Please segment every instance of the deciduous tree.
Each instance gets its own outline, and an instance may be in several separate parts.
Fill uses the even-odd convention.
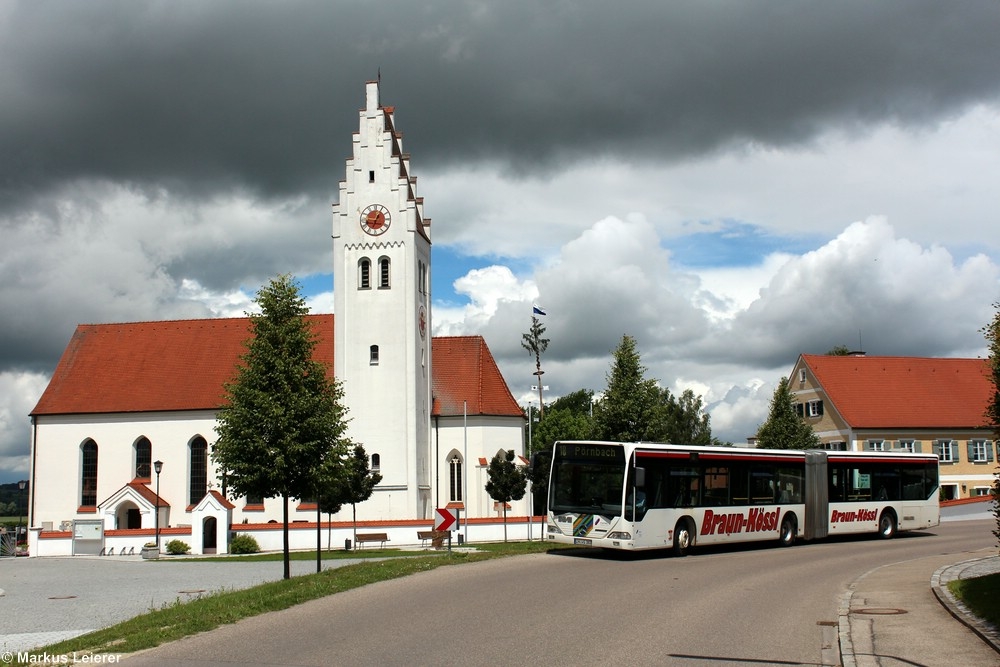
[[[525,496],[527,479],[525,472],[522,467],[514,463],[515,455],[513,450],[508,450],[504,453],[498,452],[490,461],[487,471],[488,481],[484,489],[492,499],[502,504],[504,521],[504,538],[507,542],[507,502],[521,500]]]
[[[989,357],[988,361],[992,392],[988,400],[984,418],[986,425],[993,428],[996,441],[1000,441],[1000,303],[994,303],[995,314],[991,323],[982,330],[988,344]],[[992,490],[993,506],[996,528],[992,533],[1000,541],[1000,472],[995,472]]]
[[[290,578],[288,523],[288,503],[290,498],[308,498],[314,496],[324,462],[342,456],[347,410],[341,406],[342,392],[339,383],[331,379],[324,365],[314,359],[316,337],[305,318],[308,309],[296,283],[286,274],[273,280],[258,292],[255,301],[260,308],[260,314],[250,314],[250,335],[234,379],[225,385],[227,401],[218,416],[218,438],[211,457],[228,485],[236,494],[261,498],[280,497],[283,503],[283,525],[284,577]]]

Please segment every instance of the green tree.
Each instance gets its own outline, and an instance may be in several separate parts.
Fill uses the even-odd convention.
[[[502,504],[504,521],[504,541],[507,542],[507,502],[521,500],[525,496],[527,479],[524,469],[513,462],[515,458],[514,450],[509,450],[502,454],[498,452],[491,460],[487,470],[488,479],[485,490],[492,499]]]
[[[711,435],[710,418],[705,412],[702,399],[690,390],[685,390],[680,397],[674,396],[668,389],[660,387],[656,379],[645,379],[646,368],[642,365],[634,338],[626,335],[613,354],[612,367],[607,375],[608,385],[601,400],[594,405],[594,434],[598,439],[629,442],[654,441],[702,445],[719,444]]]
[[[342,456],[347,410],[341,406],[342,390],[339,383],[329,377],[323,364],[314,360],[315,335],[305,318],[308,310],[297,285],[288,275],[274,279],[257,293],[255,301],[260,308],[260,314],[250,314],[250,337],[233,381],[226,384],[226,401],[218,416],[218,439],[212,451],[212,458],[229,487],[238,495],[264,498],[281,497],[283,505],[284,578],[290,578],[288,519],[289,498],[309,498],[315,494],[325,461]]]
[[[850,348],[843,345],[837,345],[826,352],[826,355],[831,356],[849,356],[851,352]]]
[[[537,317],[533,315],[531,327],[527,333],[522,334],[521,346],[535,357],[536,365],[536,375],[538,384],[540,417],[544,417],[544,410],[542,386],[542,379],[543,371],[541,370],[540,357],[546,351],[550,339],[542,337],[546,329]]]
[[[619,345],[613,353],[611,367],[606,375],[607,387],[601,400],[594,405],[594,425],[595,435],[598,439],[614,441],[635,442],[646,439],[650,424],[653,420],[653,412],[659,397],[659,390],[655,380],[645,378],[646,367],[642,366],[634,337],[624,335]]]
[[[818,448],[821,444],[817,435],[796,413],[787,377],[782,377],[772,397],[768,419],[758,429],[758,447],[768,449],[803,449]]]
[[[326,502],[334,504],[338,507],[343,504],[351,504],[352,508],[353,536],[354,543],[357,543],[357,532],[356,505],[369,499],[373,492],[376,485],[382,480],[382,476],[379,472],[371,470],[368,456],[363,446],[357,443],[343,463],[341,475],[327,490],[324,495]]]
[[[996,440],[1000,441],[1000,303],[994,303],[995,313],[990,324],[981,330],[987,340],[989,355],[988,362],[991,382],[993,386],[992,394],[988,400],[984,416],[985,424],[993,428]],[[996,528],[992,533],[1000,541],[1000,473],[995,472],[992,493],[994,502],[993,506]]]

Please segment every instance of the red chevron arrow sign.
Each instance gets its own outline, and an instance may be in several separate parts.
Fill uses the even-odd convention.
[[[457,521],[457,510],[437,508],[435,517],[434,530],[453,530]]]

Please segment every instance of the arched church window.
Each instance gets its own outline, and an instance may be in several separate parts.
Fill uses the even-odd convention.
[[[370,365],[378,365],[379,361],[379,345],[370,345]]]
[[[81,506],[93,507],[97,505],[98,453],[98,445],[92,439],[88,439],[81,447]]]
[[[462,459],[456,451],[449,459],[449,500],[452,502],[461,502],[463,499],[462,489],[463,465]]]
[[[189,505],[195,505],[207,494],[207,467],[208,451],[206,439],[197,435],[190,443],[189,460],[190,481],[189,488]]]
[[[388,289],[390,286],[390,258],[382,256],[378,261],[379,265],[379,289]]]
[[[134,478],[149,479],[151,475],[152,454],[151,453],[151,443],[147,437],[143,436],[134,443],[134,455],[135,461]]]
[[[376,453],[371,454],[371,470],[376,472],[380,471],[380,454]]]
[[[369,258],[365,257],[359,261],[359,289],[371,289],[371,262]]]

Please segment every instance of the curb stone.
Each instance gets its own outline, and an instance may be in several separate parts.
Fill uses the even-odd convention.
[[[1000,557],[992,556],[971,560],[940,568],[931,576],[931,588],[936,598],[954,618],[968,627],[979,636],[1000,654],[1000,629],[972,613],[967,606],[953,595],[946,584],[950,581],[979,577],[1000,572]]]

